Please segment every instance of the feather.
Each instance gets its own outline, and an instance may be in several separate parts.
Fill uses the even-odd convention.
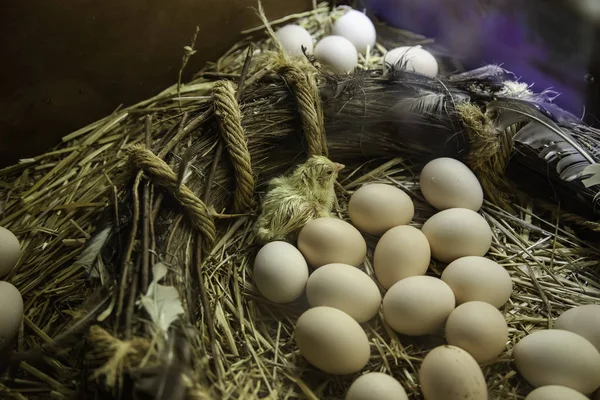
[[[402,110],[413,113],[422,114],[441,114],[444,110],[446,97],[445,93],[436,93],[432,92],[430,93],[426,93],[417,97],[401,99],[393,108],[397,110],[397,111]]]
[[[105,269],[101,260],[101,251],[107,243],[112,233],[112,225],[109,224],[91,237],[86,243],[75,263],[78,266],[84,267],[91,278],[99,278],[104,281],[106,274]]]
[[[560,126],[540,112],[535,105],[521,101],[505,100],[498,100],[488,104],[488,113],[496,115],[496,125],[498,129],[504,130],[516,125],[521,125],[512,139],[516,142],[528,146],[538,152],[539,157],[543,158],[547,161],[556,161],[556,170],[562,180],[569,181],[578,177],[585,167],[595,162],[594,158],[587,152],[567,130]]]
[[[162,263],[157,263],[152,267],[153,279],[149,286],[146,294],[142,296],[139,303],[143,306],[151,318],[154,326],[155,333],[161,335],[166,338],[168,330],[172,323],[177,320],[184,311],[177,289],[175,287],[162,285],[158,283],[167,275],[167,267]]]

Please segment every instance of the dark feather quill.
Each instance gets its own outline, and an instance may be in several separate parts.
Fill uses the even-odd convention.
[[[539,153],[539,157],[556,164],[556,171],[562,180],[569,181],[576,179],[585,167],[596,161],[567,130],[556,123],[538,110],[536,106],[522,101],[506,100],[498,100],[488,104],[487,108],[488,112],[496,115],[497,127],[502,130],[518,125],[516,134],[513,138],[515,142],[528,146]]]

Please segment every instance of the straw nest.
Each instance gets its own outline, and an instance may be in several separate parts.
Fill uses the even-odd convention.
[[[0,224],[13,231],[21,241],[23,255],[14,271],[6,279],[22,291],[26,314],[15,346],[1,362],[1,398],[80,398],[103,387],[105,396],[129,398],[131,393],[165,399],[341,398],[355,376],[333,377],[312,369],[299,355],[293,340],[294,322],[307,306],[304,300],[284,306],[270,304],[258,295],[252,285],[252,263],[256,249],[252,229],[264,183],[306,158],[306,153],[327,151],[321,138],[309,134],[324,122],[306,120],[300,95],[312,87],[305,75],[293,77],[294,67],[272,51],[272,39],[246,39],[235,46],[218,61],[199,72],[191,83],[175,85],[153,98],[122,110],[67,136],[55,150],[0,170]],[[522,195],[514,198],[510,212],[487,200],[481,212],[493,229],[493,243],[489,256],[508,269],[516,289],[503,310],[510,328],[510,344],[498,360],[483,367],[493,399],[521,399],[530,389],[514,370],[511,360],[512,345],[533,329],[550,327],[559,314],[572,306],[593,303],[600,294],[599,249],[575,236],[569,228],[543,211],[536,200]],[[396,185],[412,195],[416,211],[413,224],[418,227],[435,212],[420,196],[417,175],[426,157],[397,158],[401,150],[389,145],[371,153],[339,138],[328,138],[330,158],[343,158],[348,167],[339,180],[335,213],[345,219],[348,197],[364,182],[384,182]],[[396,335],[379,317],[363,325],[371,342],[372,356],[366,370],[392,373],[404,386],[412,399],[420,397],[416,371],[427,351],[444,340],[441,336],[413,339]],[[333,19],[345,11],[322,4],[309,13],[291,16],[275,23],[297,20],[318,38],[326,34]],[[162,322],[155,320],[143,303],[158,301],[149,287],[158,276],[166,275],[161,290],[178,289],[163,305],[166,311]],[[384,48],[380,45],[359,62],[362,70],[378,65]],[[428,39],[395,31],[395,44],[425,43]],[[439,276],[444,265],[433,262],[429,273]],[[184,65],[194,52],[192,42],[184,54]],[[372,264],[367,260],[363,269],[373,276]],[[375,238],[368,238],[371,258]],[[242,121],[243,130],[236,129],[236,118]]]

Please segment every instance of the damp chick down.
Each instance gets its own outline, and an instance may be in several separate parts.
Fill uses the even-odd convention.
[[[313,156],[304,163],[300,165],[288,176],[274,178],[269,183],[268,191],[262,203],[262,211],[256,223],[255,230],[258,242],[263,243],[280,240],[292,242],[296,240],[299,230],[312,219],[324,217],[329,217],[335,200],[335,191],[334,187],[339,171],[345,167],[341,164],[336,163],[324,156]]]

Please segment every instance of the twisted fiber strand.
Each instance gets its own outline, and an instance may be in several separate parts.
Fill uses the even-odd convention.
[[[316,80],[313,73],[307,69],[309,66],[303,69],[296,65],[289,63],[282,66],[281,72],[294,94],[297,102],[306,141],[308,146],[309,156],[316,155],[328,155],[324,129],[324,124],[323,113],[320,95]]]
[[[247,140],[241,122],[241,113],[235,97],[235,90],[232,82],[223,80],[215,83],[213,90],[213,94],[215,111],[219,124],[220,131],[233,164],[236,181],[236,190],[234,196],[234,208],[235,212],[241,212],[251,207],[253,202],[253,196],[255,183],[252,171],[251,158],[247,144]]]
[[[178,187],[177,176],[165,162],[143,146],[133,146],[129,151],[129,162],[137,169],[144,170],[150,177],[154,183],[169,191],[178,201],[188,213],[191,218],[192,225],[202,233],[207,244],[212,245],[216,238],[216,231],[214,223],[205,204],[190,190],[183,184],[179,190]]]

